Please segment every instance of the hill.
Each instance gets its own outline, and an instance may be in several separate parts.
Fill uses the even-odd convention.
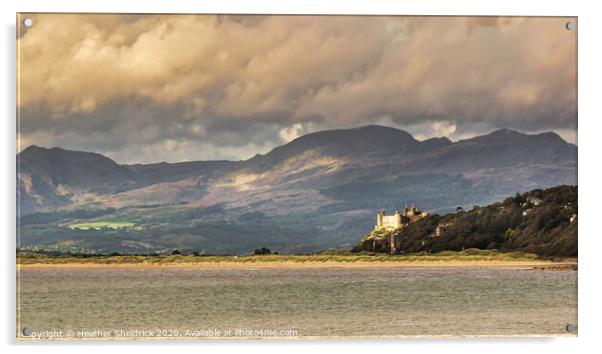
[[[457,251],[471,248],[484,249],[498,249],[504,251],[521,251],[545,256],[574,257],[578,256],[577,217],[578,213],[577,186],[559,186],[545,190],[539,189],[507,198],[502,202],[497,202],[485,207],[474,206],[471,210],[441,215],[434,214],[410,224],[406,227],[397,231],[376,230],[364,236],[355,251],[390,252],[389,237],[396,237],[399,243],[398,253]]]
[[[68,206],[91,195],[114,193],[134,188],[140,185],[140,179],[138,175],[127,167],[123,166],[104,156],[96,153],[66,150],[59,148],[48,149],[32,145],[17,155],[17,170],[18,176],[17,195],[22,214],[38,210],[54,210]]]
[[[370,230],[376,210],[393,209],[412,202],[431,212],[447,213],[459,206],[486,205],[516,192],[577,183],[577,147],[564,141],[554,133],[529,135],[509,130],[500,130],[484,136],[453,142],[446,138],[436,138],[420,141],[400,129],[372,125],[363,127],[316,132],[302,136],[265,154],[243,161],[193,161],[189,162],[122,165],[100,154],[32,146],[17,155],[19,170],[17,187],[20,221],[20,241],[27,247],[59,248],[72,251],[91,250],[101,252],[161,252],[176,248],[192,249],[201,253],[240,254],[265,246],[286,253],[308,252],[331,247],[352,247],[357,241],[357,230]],[[112,230],[73,230],[68,225],[91,224],[100,225],[135,224],[137,228]]]

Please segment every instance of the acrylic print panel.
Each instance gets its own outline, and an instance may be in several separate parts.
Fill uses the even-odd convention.
[[[394,338],[424,336],[574,336],[577,332],[577,19],[565,17],[484,17],[53,14],[22,13],[17,16],[18,128],[17,336],[20,340],[159,338]]]

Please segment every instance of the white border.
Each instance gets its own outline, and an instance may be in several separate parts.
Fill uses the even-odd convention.
[[[601,267],[602,237],[597,217],[601,209],[600,176],[602,117],[599,85],[601,56],[600,22],[602,14],[596,10],[596,1],[550,0],[543,2],[511,0],[424,0],[404,1],[382,0],[354,0],[321,2],[302,0],[270,0],[262,1],[240,0],[200,1],[187,0],[131,1],[89,0],[85,1],[52,0],[23,0],[16,2],[2,1],[2,49],[1,53],[2,85],[0,85],[3,114],[1,165],[3,169],[2,198],[3,251],[2,292],[3,318],[0,323],[3,344],[9,352],[79,353],[83,350],[90,353],[104,353],[115,350],[143,350],[149,353],[162,353],[174,344],[178,352],[214,351],[264,353],[301,353],[311,350],[359,353],[368,350],[367,346],[378,346],[377,351],[405,351],[409,353],[428,351],[451,353],[472,353],[543,352],[564,354],[589,350],[599,346],[601,288],[598,271]],[[110,343],[100,345],[61,343],[48,346],[16,344],[14,339],[15,329],[15,271],[14,260],[15,238],[15,16],[16,11],[27,12],[74,12],[201,13],[374,14],[437,15],[492,15],[579,16],[579,202],[581,209],[580,217],[579,298],[579,338],[537,339],[405,340],[369,341],[258,341],[160,342]]]

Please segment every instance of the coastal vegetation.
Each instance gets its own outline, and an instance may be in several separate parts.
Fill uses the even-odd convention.
[[[218,263],[222,262],[235,263],[254,263],[259,262],[266,263],[289,262],[296,263],[319,262],[338,262],[343,263],[370,262],[374,263],[383,262],[415,262],[434,261],[438,262],[461,261],[486,261],[513,262],[546,260],[536,255],[522,252],[501,252],[494,250],[467,249],[462,251],[445,251],[437,253],[420,253],[401,255],[393,255],[367,252],[355,253],[340,251],[326,251],[322,253],[303,255],[279,255],[275,254],[239,256],[210,255],[206,256],[190,254],[154,255],[121,255],[117,254],[109,255],[61,254],[46,254],[30,252],[19,252],[17,256],[17,263],[22,265],[33,264],[67,264],[71,263],[88,264],[160,264],[183,263]]]
[[[548,257],[577,257],[578,253],[577,249],[578,209],[577,197],[578,191],[576,186],[560,186],[544,190],[539,189],[509,197],[502,201],[484,207],[476,206],[469,210],[459,209],[454,213],[443,215],[434,214],[395,230],[382,229],[373,231],[363,237],[355,249],[359,251],[390,252],[390,237],[397,237],[399,253],[414,253],[418,252],[437,253],[444,251],[460,251],[470,248],[485,250],[495,249],[505,252],[518,251]]]

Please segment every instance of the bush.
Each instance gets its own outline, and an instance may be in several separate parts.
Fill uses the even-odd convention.
[[[269,248],[263,247],[262,248],[254,250],[254,255],[267,255],[272,254],[271,250]]]

